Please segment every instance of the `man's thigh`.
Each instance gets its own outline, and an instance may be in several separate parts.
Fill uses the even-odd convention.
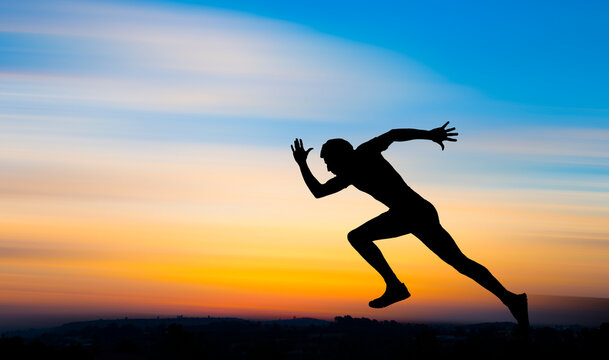
[[[436,225],[426,226],[412,232],[418,238],[433,252],[443,260],[450,263],[460,259],[464,256],[456,243],[450,234],[439,224]]]
[[[396,237],[411,233],[413,229],[413,225],[403,213],[392,211],[390,210],[368,221],[349,233],[349,239],[370,240],[371,241]]]

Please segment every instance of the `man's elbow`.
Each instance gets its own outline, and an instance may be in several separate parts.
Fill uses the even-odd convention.
[[[321,198],[327,195],[321,192],[313,192],[313,196],[317,199]]]
[[[316,199],[318,199],[326,196],[329,195],[328,191],[322,187],[312,190],[311,192]]]

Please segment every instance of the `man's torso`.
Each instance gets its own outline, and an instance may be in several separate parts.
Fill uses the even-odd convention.
[[[407,185],[403,179],[385,158],[378,152],[373,152],[356,149],[353,161],[347,168],[344,175],[340,176],[360,190],[367,193],[390,208],[410,205],[414,202],[423,199]]]

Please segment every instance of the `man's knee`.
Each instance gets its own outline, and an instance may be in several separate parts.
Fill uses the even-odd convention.
[[[367,241],[363,235],[356,229],[351,231],[347,234],[347,238],[349,242],[353,247],[357,247],[361,245],[362,243]]]

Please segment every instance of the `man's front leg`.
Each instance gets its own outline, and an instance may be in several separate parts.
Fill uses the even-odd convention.
[[[348,234],[349,241],[355,249],[382,277],[386,284],[386,290],[382,296],[369,302],[369,306],[373,308],[381,308],[386,307],[396,302],[407,299],[411,295],[406,287],[397,277],[387,262],[379,248],[371,240],[358,236],[358,232],[353,231]]]

